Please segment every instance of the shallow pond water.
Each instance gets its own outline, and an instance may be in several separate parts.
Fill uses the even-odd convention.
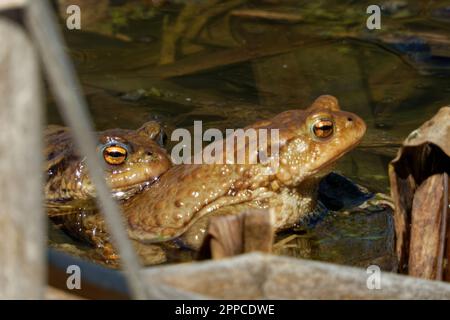
[[[175,3],[153,8],[150,14],[130,19],[115,26],[110,34],[98,34],[93,26],[90,31],[65,31],[68,52],[74,60],[97,130],[115,127],[136,128],[148,119],[158,119],[165,125],[167,133],[178,127],[192,129],[194,120],[203,120],[204,129],[211,127],[222,129],[242,127],[256,120],[270,117],[284,110],[307,107],[319,94],[332,94],[338,98],[343,109],[358,114],[366,121],[369,130],[360,146],[340,160],[335,170],[374,192],[389,193],[387,166],[404,138],[443,106],[450,103],[450,1],[428,2],[419,1],[385,1],[381,30],[368,31],[365,27],[367,1],[235,1],[233,5],[212,1],[209,8],[205,1],[200,15],[195,7]],[[331,213],[313,229],[282,236],[288,239],[279,248],[279,253],[354,265],[362,265],[392,256],[393,231],[391,213],[387,210],[349,210]],[[247,9],[291,13],[280,18],[247,18],[243,13]],[[48,102],[48,123],[62,123],[50,96]],[[185,25],[173,28],[184,14]],[[169,41],[174,41],[177,50],[170,51]],[[60,244],[71,240],[54,240]],[[384,268],[393,268],[388,262]]]

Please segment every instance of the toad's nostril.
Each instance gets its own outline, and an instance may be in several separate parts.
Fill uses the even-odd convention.
[[[348,117],[347,119],[350,123],[351,121],[352,123],[353,119],[352,117]]]
[[[149,151],[148,153],[147,151],[147,156],[152,156],[153,154],[153,153]]]

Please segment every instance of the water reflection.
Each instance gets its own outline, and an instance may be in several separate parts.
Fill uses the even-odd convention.
[[[135,128],[149,119],[161,119],[169,134],[176,127],[192,128],[194,120],[203,120],[205,128],[214,127],[221,129],[241,127],[258,119],[266,118],[287,109],[307,107],[319,94],[337,95],[343,108],[361,116],[369,126],[361,146],[341,160],[335,170],[376,192],[388,192],[387,164],[394,156],[397,148],[406,135],[430,117],[442,106],[450,103],[450,1],[429,2],[419,1],[383,1],[382,30],[369,32],[364,26],[367,15],[364,10],[371,1],[221,1],[213,0],[185,4],[174,2],[159,3],[136,14],[136,9],[107,8],[115,19],[107,21],[114,27],[99,32],[94,21],[89,27],[89,32],[66,32],[68,48],[75,62],[97,129],[116,127]],[[334,235],[326,241],[317,241],[312,257],[348,264],[351,259],[343,259],[335,252],[341,248],[352,248],[360,261],[374,246],[366,247],[366,235],[357,233],[368,226],[379,225],[370,231],[372,235],[391,223],[387,214],[365,215],[361,212],[347,216],[338,215],[326,221],[326,232]],[[60,122],[49,99],[49,123]],[[390,234],[379,235],[387,248]],[[357,232],[342,241],[341,230],[347,233]],[[297,249],[302,247],[301,240],[297,240]],[[334,250],[328,245],[333,238]]]

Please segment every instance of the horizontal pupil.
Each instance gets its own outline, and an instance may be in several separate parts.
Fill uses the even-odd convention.
[[[112,151],[114,152],[108,152],[108,155],[112,157],[123,157],[126,155],[122,153],[117,151]]]

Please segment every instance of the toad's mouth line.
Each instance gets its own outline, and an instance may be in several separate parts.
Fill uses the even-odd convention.
[[[327,162],[326,162],[317,168],[316,169],[313,173],[315,175],[328,169],[331,169],[337,161],[349,152],[355,148],[360,144],[361,140],[360,140],[355,143],[350,145],[331,160]]]
[[[131,185],[126,186],[122,187],[117,187],[111,188],[112,190],[112,195],[114,199],[121,201],[126,200],[132,196],[138,193],[140,193],[159,180],[159,177],[154,177],[150,180],[142,179],[140,179]]]

